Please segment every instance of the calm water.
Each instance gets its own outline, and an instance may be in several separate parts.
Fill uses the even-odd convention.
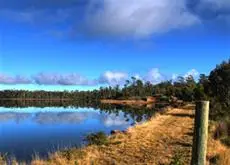
[[[83,144],[84,138],[87,134],[102,131],[109,134],[111,130],[125,130],[136,121],[134,120],[143,121],[147,118],[146,114],[141,114],[135,115],[133,112],[116,109],[116,111],[110,110],[103,111],[98,109],[90,108],[64,108],[60,107],[40,108],[31,107],[27,108],[0,108],[0,153],[7,153],[14,156],[19,160],[30,160],[32,155],[38,154],[43,157],[47,156],[47,153],[68,147],[79,146]],[[153,114],[148,110],[149,115]]]

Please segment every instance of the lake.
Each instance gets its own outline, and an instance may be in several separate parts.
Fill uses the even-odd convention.
[[[14,156],[18,161],[30,161],[35,154],[43,158],[47,157],[48,153],[70,147],[79,146],[83,146],[85,136],[91,133],[102,131],[109,135],[112,130],[125,130],[136,122],[143,122],[152,116],[156,112],[153,110],[138,110],[131,108],[109,106],[105,108],[94,108],[86,107],[88,108],[67,106],[68,107],[20,107],[22,108],[14,107],[0,107],[0,153],[6,153],[10,156]]]

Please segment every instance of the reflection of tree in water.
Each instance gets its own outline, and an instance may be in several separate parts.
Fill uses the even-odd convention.
[[[34,107],[38,107],[42,108],[49,107],[55,107],[72,108],[77,110],[79,108],[93,108],[98,110],[102,113],[114,114],[118,117],[122,111],[124,115],[124,118],[128,121],[130,118],[135,121],[138,122],[145,120],[147,120],[154,115],[156,111],[158,111],[164,107],[166,105],[162,105],[152,106],[155,108],[148,108],[144,106],[140,107],[135,107],[118,105],[106,104],[101,104],[98,102],[89,102],[91,103],[86,102],[66,101],[31,101],[7,100],[9,101],[3,100],[5,101],[0,101],[0,106],[3,107],[7,107],[11,108],[15,107],[19,108]],[[82,119],[86,117],[87,119],[87,115],[79,116],[79,113],[76,114],[72,113],[62,113],[56,114],[52,113],[48,114],[40,113],[36,115],[37,117],[36,121],[39,123],[43,123],[43,121],[56,122],[63,122],[67,119],[70,123],[73,122],[77,122]]]
[[[145,107],[136,107],[126,106],[116,105],[104,104],[100,104],[100,109],[101,111],[106,112],[110,114],[114,114],[119,115],[120,110],[121,111],[124,113],[124,117],[125,119],[129,119],[129,117],[133,120],[137,122],[140,122],[144,120],[148,120],[150,118],[155,114],[157,110],[155,109],[149,109]]]
[[[65,100],[61,101],[62,100],[58,101],[41,100],[0,100],[0,107],[15,108],[15,107],[19,108],[34,107],[44,108],[47,107],[62,107],[66,108],[70,106],[74,106],[76,104],[72,101],[63,101]]]

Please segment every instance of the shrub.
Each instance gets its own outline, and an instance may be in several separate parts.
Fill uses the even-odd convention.
[[[91,134],[86,136],[86,140],[88,143],[88,145],[107,145],[108,143],[108,139],[107,135],[103,132],[99,132],[97,133],[93,133]]]
[[[164,102],[169,102],[169,97],[165,96],[161,96],[159,99],[159,101]]]
[[[171,162],[170,165],[184,165],[182,157],[182,154],[180,153],[176,153],[174,157],[173,157]]]
[[[208,77],[209,83],[209,84],[206,90],[209,91],[209,95],[210,95],[212,99],[211,102],[211,112],[210,110],[211,115],[214,119],[221,120],[223,117],[228,116],[229,116],[230,100],[230,60],[228,61],[226,61],[216,67],[210,74],[209,79]]]

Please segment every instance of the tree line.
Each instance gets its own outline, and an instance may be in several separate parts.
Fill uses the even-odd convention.
[[[0,98],[5,100],[10,99],[15,99],[48,100],[73,100],[82,101],[82,100],[90,102],[93,101],[98,101],[102,99],[139,99],[144,98],[148,96],[159,95],[159,94],[167,96],[175,96],[186,101],[193,101],[194,99],[193,95],[193,91],[196,85],[196,83],[192,76],[186,77],[188,78],[180,77],[179,76],[178,81],[172,82],[174,81],[167,81],[154,85],[149,82],[145,82],[136,78],[132,77],[131,80],[127,80],[123,88],[119,86],[111,87],[112,86],[106,87],[102,87],[98,90],[86,91],[40,91],[16,90],[8,90],[0,91]]]

